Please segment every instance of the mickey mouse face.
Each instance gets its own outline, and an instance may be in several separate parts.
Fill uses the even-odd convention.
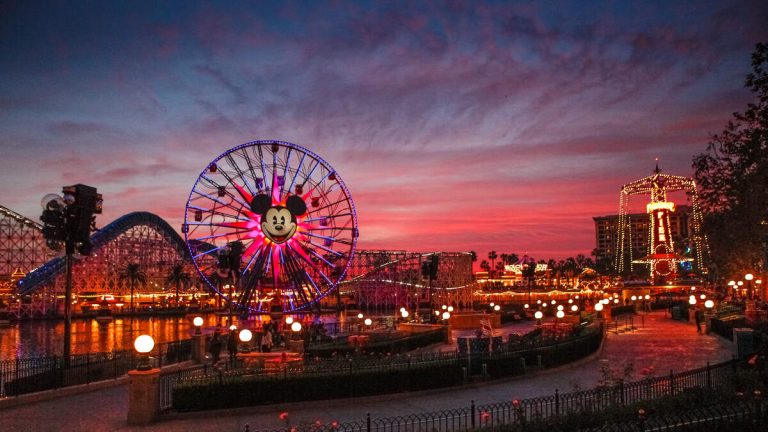
[[[296,233],[297,227],[297,217],[306,213],[307,208],[305,203],[299,196],[293,195],[287,198],[285,206],[278,205],[276,206],[271,205],[271,197],[265,194],[261,194],[254,197],[250,205],[252,211],[261,215],[261,227],[262,231],[266,237],[275,243],[280,244],[286,242]]]

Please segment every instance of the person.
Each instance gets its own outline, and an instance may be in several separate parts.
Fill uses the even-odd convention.
[[[697,310],[695,313],[695,317],[697,329],[697,331],[700,335],[702,332],[702,323],[704,319],[704,314],[702,310]]]
[[[272,344],[272,335],[270,330],[266,329],[262,337],[261,344],[261,348],[262,352],[268,353],[271,352]]]
[[[233,329],[234,330],[230,330],[229,336],[227,342],[227,347],[229,355],[230,362],[234,362],[236,360],[237,348],[237,331]]]
[[[210,350],[212,357],[212,363],[215,364],[219,362],[222,343],[220,335],[222,333],[217,329],[214,333],[210,343]]]

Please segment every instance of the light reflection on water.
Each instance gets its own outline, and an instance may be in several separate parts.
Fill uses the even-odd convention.
[[[150,334],[157,343],[189,339],[193,331],[192,315],[171,317],[135,317],[131,327],[131,319],[126,317],[117,317],[107,323],[100,323],[93,319],[80,319],[72,321],[71,354],[84,354],[90,352],[106,352],[114,350],[126,350],[133,349],[133,342],[140,334]],[[63,320],[31,320],[14,323],[9,327],[0,327],[0,360],[62,354],[63,350],[63,334],[64,324]],[[228,326],[228,317],[212,314],[200,315],[205,319],[204,328],[209,330],[219,325]],[[325,315],[320,318],[326,322],[345,321],[344,316]],[[246,325],[250,328],[260,327],[262,321],[270,321],[269,317],[255,319]],[[240,327],[240,323],[234,318],[236,324]]]

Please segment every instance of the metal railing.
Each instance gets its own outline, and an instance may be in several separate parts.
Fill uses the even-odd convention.
[[[382,372],[392,373],[389,378],[394,382],[401,378],[396,373],[447,366],[458,375],[461,383],[462,369],[464,377],[481,375],[487,378],[523,373],[527,367],[536,366],[550,367],[565,363],[592,353],[598,348],[602,339],[602,326],[596,325],[584,330],[581,335],[566,339],[542,341],[538,346],[522,346],[518,349],[508,349],[492,352],[468,353],[444,352],[409,355],[355,356],[330,358],[308,358],[295,367],[286,362],[278,369],[255,369],[244,368],[225,370],[209,368],[203,372],[190,375],[172,374],[161,376],[161,410],[167,410],[173,406],[173,392],[176,387],[216,385],[245,382],[256,387],[261,383],[270,383],[277,379],[285,383],[289,380],[311,377],[340,377],[345,383],[354,375]]]
[[[319,420],[315,423],[303,425],[288,425],[284,428],[265,430],[259,432],[313,432],[335,431],[366,432],[407,432],[411,431],[440,432],[456,432],[479,428],[491,428],[504,425],[515,425],[525,431],[525,425],[534,422],[551,421],[554,425],[561,416],[586,412],[594,413],[678,394],[692,388],[702,388],[712,390],[722,389],[732,383],[739,363],[736,359],[722,363],[660,377],[655,377],[628,383],[619,382],[615,385],[562,394],[557,391],[549,396],[478,405],[472,401],[469,406],[455,409],[383,418],[371,418],[369,414],[364,420],[345,422]],[[766,407],[763,399],[756,402],[720,408],[711,407],[689,415],[661,416],[647,419],[639,418],[637,422],[615,425],[616,429],[611,428],[594,430],[670,431],[681,430],[707,430],[703,429],[686,429],[682,427],[697,422],[704,425],[735,418],[752,421],[759,417],[765,419]],[[713,410],[708,416],[706,409]],[[641,422],[643,429],[637,429]]]
[[[61,356],[47,356],[0,361],[0,397],[8,397],[65,387],[118,378],[137,366],[138,358],[133,350],[121,350],[108,352],[71,355],[68,366]],[[151,362],[156,367],[182,362],[191,359],[192,344],[191,339],[157,344],[152,352]]]

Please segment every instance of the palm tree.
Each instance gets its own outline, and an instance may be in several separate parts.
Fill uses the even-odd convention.
[[[490,265],[487,260],[482,260],[480,264],[480,268],[483,270],[484,270],[490,274],[490,269],[491,269]]]
[[[175,286],[175,292],[176,306],[178,309],[179,303],[179,292],[181,287],[188,288],[192,285],[192,281],[191,277],[189,273],[184,271],[184,267],[182,263],[177,263],[172,267],[170,272],[165,280],[165,285],[171,285]]]
[[[505,267],[504,263],[500,261],[499,263],[496,263],[496,268],[497,274],[502,275],[505,269]]]
[[[488,257],[491,261],[490,266],[491,269],[495,269],[495,259],[499,258],[495,250],[493,250],[489,252]]]
[[[208,276],[208,280],[215,285],[218,291],[216,294],[216,305],[217,309],[221,308],[221,293],[223,289],[222,287],[230,282],[230,278],[229,275],[222,276],[219,272],[215,271]]]
[[[549,259],[547,262],[547,285],[552,288],[552,281],[553,277],[555,274],[557,263],[554,259]]]
[[[128,263],[121,271],[119,275],[119,279],[121,282],[125,280],[128,282],[131,294],[130,301],[130,311],[134,313],[134,291],[137,285],[142,286],[146,285],[147,281],[147,277],[141,268],[141,265],[137,263]]]

